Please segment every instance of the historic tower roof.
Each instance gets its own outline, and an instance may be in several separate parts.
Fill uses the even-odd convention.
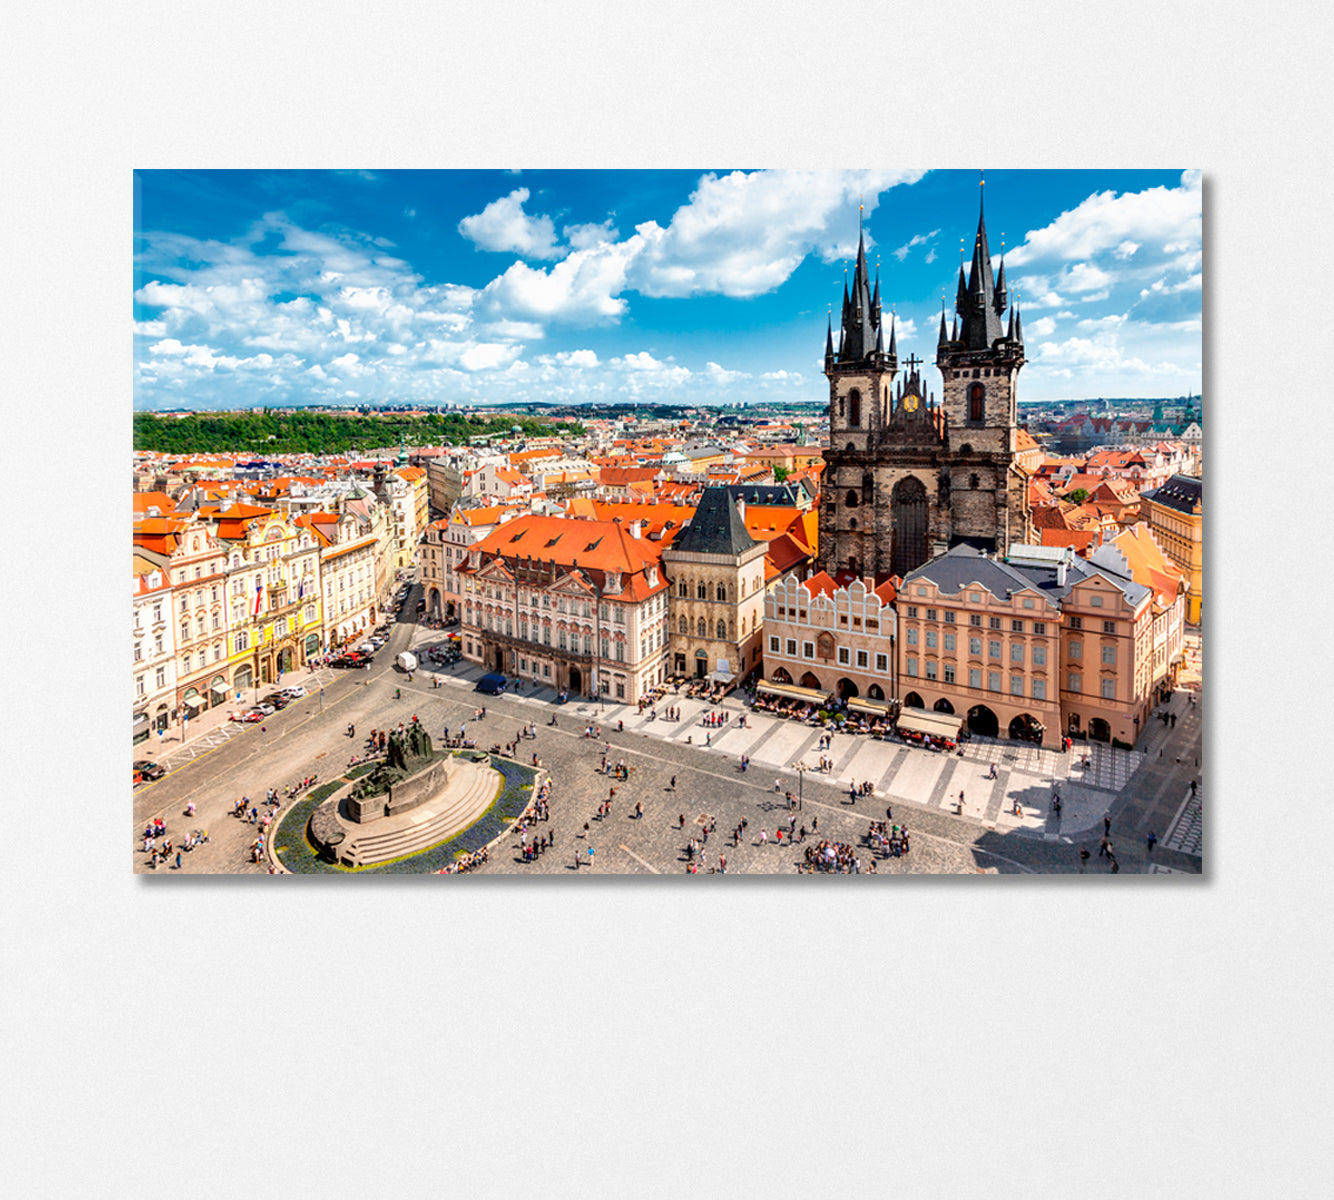
[[[962,319],[960,339],[969,350],[990,349],[996,340],[1006,335],[1001,323],[1001,315],[1006,309],[1007,293],[1004,284],[1004,267],[1001,268],[1001,284],[999,291],[993,274],[985,224],[984,213],[980,211],[973,256],[965,286],[962,267],[960,271],[960,284],[956,302],[956,310]]]
[[[724,486],[705,487],[692,519],[673,541],[669,549],[678,552],[739,556],[759,545],[746,529],[745,523],[728,488]]]
[[[855,362],[863,360],[882,346],[880,326],[881,318],[878,279],[873,296],[867,266],[863,235],[859,235],[859,244],[855,270],[850,294],[846,285],[841,322],[841,339],[837,358],[839,362]]]

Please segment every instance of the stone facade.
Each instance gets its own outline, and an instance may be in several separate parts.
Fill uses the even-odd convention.
[[[672,675],[700,678],[717,675],[717,682],[728,683],[757,671],[761,664],[766,542],[752,539],[745,529],[743,514],[725,487],[707,488],[691,522],[663,552],[662,562],[671,584],[669,662]]]
[[[877,280],[872,294],[861,245],[851,294],[845,294],[838,350],[829,331],[824,371],[829,380],[830,442],[822,484],[819,567],[826,572],[870,576],[903,575],[955,544],[966,543],[995,552],[1033,538],[1026,473],[1019,463],[1016,378],[1025,360],[1021,322],[1012,310],[1007,327],[1000,324],[1008,306],[1003,264],[998,279],[993,279],[984,223],[980,220],[971,272],[966,281],[961,268],[954,328],[948,332],[942,317],[936,364],[944,382],[940,404],[925,390],[915,357],[906,361],[907,373],[895,386],[899,368],[893,328],[885,350]]]

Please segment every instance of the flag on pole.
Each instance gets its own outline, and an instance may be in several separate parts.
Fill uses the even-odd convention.
[[[259,616],[263,592],[263,582],[262,577],[256,577],[256,588],[252,616]]]

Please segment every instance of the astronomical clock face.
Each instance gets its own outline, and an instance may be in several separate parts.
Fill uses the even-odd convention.
[[[903,404],[906,411],[910,412],[914,412],[918,409],[920,402],[920,398],[915,394],[910,393],[904,396]]]

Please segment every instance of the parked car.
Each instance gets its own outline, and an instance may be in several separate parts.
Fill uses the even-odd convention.
[[[291,698],[282,693],[274,693],[264,698],[263,704],[270,707],[275,711],[283,709],[291,702]]]
[[[308,694],[307,689],[303,686],[297,685],[283,690],[282,694],[290,700],[300,699]]]
[[[253,709],[237,714],[229,714],[229,719],[241,723],[257,723],[263,720],[263,714]]]
[[[147,760],[137,760],[133,764],[135,772],[141,774],[146,780],[156,780],[166,775],[166,768],[154,762]]]
[[[273,706],[265,702],[262,702],[255,705],[251,711],[259,713],[262,716],[268,716],[273,715],[276,710]]]
[[[496,695],[504,692],[508,681],[503,674],[491,673],[481,677],[475,686],[475,690],[488,695]]]

